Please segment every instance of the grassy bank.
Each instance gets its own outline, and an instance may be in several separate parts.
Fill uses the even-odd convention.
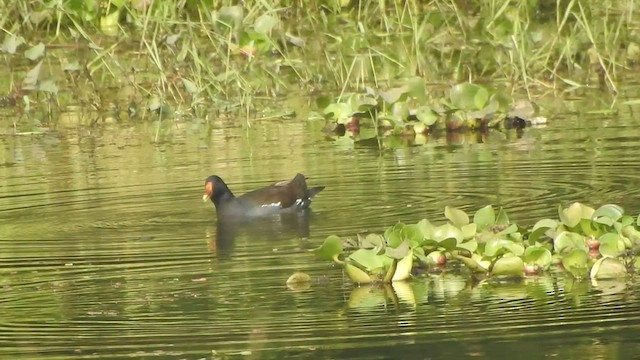
[[[230,114],[250,118],[279,117],[300,113],[300,107],[314,107],[312,95],[310,104],[296,102],[290,109],[272,105],[274,98],[323,93],[339,98],[350,92],[364,92],[366,88],[386,89],[417,77],[428,83],[428,97],[442,96],[438,86],[466,82],[500,82],[511,92],[522,92],[531,97],[542,91],[595,84],[616,92],[618,75],[634,66],[640,56],[637,16],[633,1],[560,1],[540,0],[484,1],[296,1],[268,2],[253,0],[237,6],[234,1],[160,1],[138,0],[98,1],[1,1],[0,27],[5,34],[1,51],[6,71],[1,72],[0,105],[15,111],[18,120],[31,113],[40,114],[38,122],[52,122],[71,106],[89,123],[115,119],[122,120],[153,113],[163,116],[181,114],[205,118]]]

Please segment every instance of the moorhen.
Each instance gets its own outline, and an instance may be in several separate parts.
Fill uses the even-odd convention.
[[[277,214],[293,212],[309,208],[313,197],[325,188],[324,186],[308,188],[304,174],[297,173],[291,180],[278,182],[236,197],[221,178],[215,175],[209,176],[205,181],[205,193],[203,197],[203,201],[210,199],[215,205],[218,217],[239,217],[243,218]]]

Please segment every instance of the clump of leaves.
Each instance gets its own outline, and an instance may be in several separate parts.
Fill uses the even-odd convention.
[[[575,203],[566,208],[559,206],[558,211],[559,219],[542,219],[529,229],[522,228],[510,221],[506,212],[501,208],[497,213],[491,205],[478,209],[472,218],[462,210],[445,206],[444,214],[448,222],[441,225],[434,225],[426,218],[415,224],[398,223],[388,228],[383,235],[377,234],[359,235],[353,251],[347,255],[342,239],[334,235],[327,238],[322,246],[314,251],[322,258],[331,259],[345,267],[345,271],[351,280],[356,283],[385,282],[407,279],[414,262],[433,268],[445,269],[450,260],[461,263],[472,273],[497,278],[515,278],[543,273],[556,264],[576,278],[590,277],[596,279],[625,276],[636,264],[634,252],[640,245],[640,215],[636,219],[625,214],[620,206],[608,204],[595,209],[579,203]]]

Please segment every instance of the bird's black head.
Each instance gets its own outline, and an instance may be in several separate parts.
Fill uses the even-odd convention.
[[[209,198],[216,206],[225,199],[234,197],[233,193],[229,189],[225,183],[218,175],[213,175],[208,177],[205,181],[205,192],[203,196],[203,201],[207,201]]]

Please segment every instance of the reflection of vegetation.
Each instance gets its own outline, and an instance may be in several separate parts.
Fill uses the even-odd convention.
[[[469,272],[494,277],[519,277],[539,274],[548,269],[555,263],[576,278],[590,277],[594,279],[601,279],[622,277],[637,266],[635,254],[640,247],[640,216],[635,220],[616,205],[605,205],[596,210],[577,202],[566,208],[558,207],[559,220],[549,219],[540,220],[530,229],[525,229],[511,223],[506,213],[501,209],[497,214],[490,205],[477,211],[471,220],[464,211],[449,207],[445,207],[445,215],[449,222],[437,227],[426,219],[414,224],[407,225],[400,223],[388,228],[383,235],[371,234],[359,237],[346,243],[357,249],[344,257],[344,242],[336,236],[328,237],[316,253],[322,257],[343,265],[346,273],[352,281],[358,283],[387,282],[407,279],[415,261],[422,266],[442,268],[451,260],[465,265]]]
[[[261,112],[257,117],[314,116],[297,104],[287,108],[270,104],[268,100],[278,96],[324,89],[339,89],[338,104],[348,92],[364,93],[368,89],[387,97],[396,95],[393,90],[383,90],[416,75],[430,84],[439,82],[456,83],[483,78],[507,80],[504,87],[515,91],[524,88],[530,98],[537,88],[578,87],[594,81],[615,90],[616,72],[636,62],[640,51],[631,29],[635,29],[633,3],[626,1],[611,4],[594,1],[542,2],[511,0],[500,5],[480,0],[461,2],[447,0],[391,2],[337,1],[322,0],[275,3],[246,0],[241,7],[236,1],[156,1],[140,0],[48,2],[0,0],[6,34],[0,49],[11,75],[4,83],[0,105],[17,107],[19,113],[44,113],[30,125],[49,125],[67,105],[81,105],[83,112],[91,112],[91,121],[127,118],[151,112],[165,117],[170,114],[191,113],[205,118],[212,107],[219,112],[235,112],[250,115],[260,106]],[[414,125],[427,124],[434,119],[434,106],[421,103],[418,107],[390,106],[381,119],[395,124],[407,114],[415,116]],[[455,113],[446,126],[457,127],[467,119],[458,119]],[[128,39],[139,39],[135,46]]]

